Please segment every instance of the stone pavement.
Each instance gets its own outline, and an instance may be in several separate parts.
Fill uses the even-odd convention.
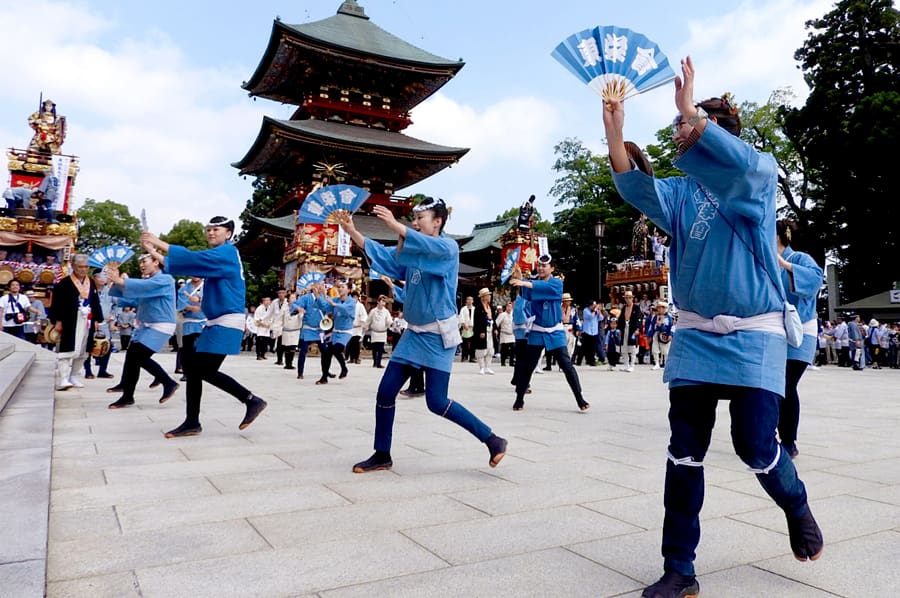
[[[166,440],[161,433],[183,421],[183,390],[163,406],[143,375],[135,408],[109,412],[108,380],[88,381],[88,388],[56,394],[47,575],[50,597],[323,597],[635,597],[662,573],[659,552],[667,426],[665,389],[659,372],[642,365],[634,373],[578,368],[591,410],[579,412],[560,372],[535,375],[524,412],[512,412],[511,369],[495,366],[496,376],[479,376],[475,364],[455,364],[450,393],[510,441],[507,456],[495,470],[488,467],[488,450],[464,431],[427,411],[423,399],[398,400],[392,471],[353,475],[350,466],[372,453],[374,391],[382,372],[365,363],[352,366],[349,378],[315,387],[318,359],[309,360],[306,379],[245,354],[227,359],[223,368],[269,401],[269,408],[249,429],[238,431],[244,407],[216,389],[205,387],[201,437]],[[784,518],[731,450],[727,404],[719,405],[719,421],[706,463],[707,495],[697,567],[703,597],[755,597],[898,596],[900,547],[900,370],[855,372],[829,367],[807,373],[801,384],[803,409],[797,465],[826,538],[825,554],[817,563],[799,563],[791,556]],[[167,352],[159,360],[171,371],[175,357]],[[121,355],[114,355],[111,371],[121,371]]]

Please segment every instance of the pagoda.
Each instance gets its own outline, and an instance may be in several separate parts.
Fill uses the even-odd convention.
[[[261,97],[298,107],[288,121],[265,117],[255,143],[241,160],[233,164],[241,174],[269,178],[285,183],[291,191],[277,201],[272,219],[259,219],[252,226],[268,231],[269,220],[281,222],[295,212],[309,193],[324,185],[342,183],[361,187],[372,193],[362,212],[377,204],[388,206],[398,218],[411,212],[411,201],[394,194],[456,163],[469,148],[446,147],[410,137],[401,132],[411,124],[410,111],[441,88],[465,65],[463,61],[444,59],[412,45],[376,26],[354,0],[342,2],[335,16],[318,21],[293,26],[275,19],[267,48],[253,76],[241,86],[253,97]],[[291,285],[312,263],[321,272],[333,263],[343,277],[362,278],[359,257],[337,255],[336,225],[298,225],[293,222],[294,232],[290,239],[284,239],[284,284]],[[359,216],[360,222],[370,219],[379,223],[374,217]]]

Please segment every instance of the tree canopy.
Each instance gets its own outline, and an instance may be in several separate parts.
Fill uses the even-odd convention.
[[[182,246],[192,250],[201,250],[209,247],[206,237],[206,230],[204,225],[198,222],[182,219],[177,222],[168,233],[161,235],[160,239],[168,243]]]
[[[79,252],[90,253],[104,246],[115,244],[128,246],[136,252],[141,251],[139,246],[140,240],[141,228],[139,219],[131,215],[127,206],[110,200],[99,202],[93,199],[86,199],[85,203],[77,210],[77,218],[79,229],[77,246]]]
[[[900,133],[900,15],[890,0],[842,0],[824,17],[806,22],[809,38],[795,54],[811,92],[802,108],[784,108],[784,132],[795,148],[807,182],[804,197],[809,203],[794,212],[810,221],[810,241],[818,240],[841,267],[841,296],[848,301],[888,290],[897,278],[896,257],[900,248],[900,227],[896,226],[900,212],[896,199],[896,185],[885,165],[898,154]]]

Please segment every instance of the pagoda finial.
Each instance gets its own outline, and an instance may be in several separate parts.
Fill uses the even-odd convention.
[[[362,18],[368,20],[369,18],[365,13],[364,8],[357,3],[356,0],[345,0],[341,5],[336,14],[342,14]]]

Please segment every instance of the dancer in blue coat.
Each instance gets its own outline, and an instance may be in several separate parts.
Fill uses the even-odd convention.
[[[330,332],[330,339],[322,351],[322,376],[315,384],[328,384],[328,374],[332,360],[336,358],[341,368],[339,379],[346,378],[349,372],[345,360],[344,353],[352,335],[353,322],[355,318],[356,308],[356,301],[349,294],[349,287],[346,281],[340,281],[335,284],[340,296],[334,299],[323,294],[319,301],[324,302],[333,318],[333,328]]]
[[[729,400],[733,448],[786,516],[791,549],[798,560],[816,560],[823,551],[823,536],[808,506],[806,490],[789,456],[782,450],[775,433],[785,386],[786,336],[784,324],[784,299],[775,247],[777,168],[772,155],[758,152],[740,139],[740,117],[728,98],[713,98],[695,105],[693,98],[694,67],[689,57],[681,61],[682,76],[675,78],[675,105],[679,112],[673,124],[673,139],[679,156],[674,164],[688,176],[656,179],[641,158],[628,153],[623,134],[625,107],[620,101],[605,101],[603,117],[615,185],[623,198],[643,213],[671,238],[670,261],[673,300],[680,313],[663,379],[669,383],[670,438],[665,483],[662,551],[665,574],[641,594],[646,598],[682,598],[700,593],[693,566],[700,537],[699,515],[704,495],[704,460],[709,446],[719,400]]]
[[[792,231],[796,229],[796,225],[792,220],[783,219],[776,222],[776,245],[782,280],[788,299],[797,309],[803,326],[803,341],[800,347],[789,346],[787,353],[785,389],[784,398],[781,403],[778,427],[779,438],[785,451],[793,458],[800,454],[796,444],[799,425],[800,407],[798,389],[798,384],[807,367],[812,364],[817,351],[818,341],[818,320],[816,310],[816,299],[822,286],[823,278],[823,270],[810,255],[791,249]]]
[[[267,406],[266,402],[219,369],[226,356],[239,354],[245,323],[245,287],[242,264],[237,250],[230,242],[234,232],[234,221],[218,215],[205,226],[210,249],[194,251],[162,241],[154,234],[146,232],[141,235],[142,244],[155,257],[164,262],[166,271],[179,275],[200,276],[204,277],[203,311],[208,320],[193,348],[184,353],[183,365],[187,381],[185,422],[164,434],[168,438],[197,435],[202,432],[199,416],[203,381],[208,382],[233,396],[246,406],[245,415],[238,427],[242,430],[249,426]],[[168,252],[164,259],[159,251]]]
[[[490,456],[489,465],[494,468],[506,454],[507,441],[493,434],[490,428],[459,403],[448,398],[449,379],[455,352],[461,341],[455,301],[459,266],[459,249],[456,242],[442,233],[449,212],[443,200],[427,198],[413,210],[417,228],[412,229],[397,221],[386,207],[375,205],[372,213],[400,238],[395,248],[388,248],[362,235],[355,227],[349,213],[344,213],[338,222],[370,259],[372,267],[394,279],[406,281],[404,311],[408,326],[393,352],[377,391],[374,454],[368,459],[354,465],[353,472],[360,473],[389,469],[393,466],[390,452],[397,394],[416,368],[424,369],[427,407],[434,413],[450,420],[467,430],[487,446]]]
[[[538,261],[538,278],[532,280],[518,279],[511,279],[509,284],[519,288],[525,300],[529,300],[533,319],[527,339],[527,346],[522,367],[516,375],[516,399],[513,406],[513,410],[522,410],[524,406],[524,396],[529,388],[532,375],[543,351],[555,359],[563,371],[575,399],[577,407],[582,411],[589,409],[590,405],[583,397],[579,378],[568,353],[566,333],[562,319],[562,305],[563,287],[562,280],[554,276],[555,264],[550,255],[542,255]]]
[[[119,399],[109,405],[108,409],[118,409],[134,405],[134,391],[142,367],[154,376],[154,380],[163,383],[163,393],[158,403],[164,403],[172,397],[179,386],[152,357],[167,344],[176,327],[175,299],[175,284],[172,276],[160,271],[160,260],[151,255],[143,255],[138,262],[143,278],[124,278],[115,265],[107,265],[108,278],[115,284],[110,291],[110,296],[134,302],[137,308],[136,317],[137,325],[126,353],[120,387],[123,394]]]

